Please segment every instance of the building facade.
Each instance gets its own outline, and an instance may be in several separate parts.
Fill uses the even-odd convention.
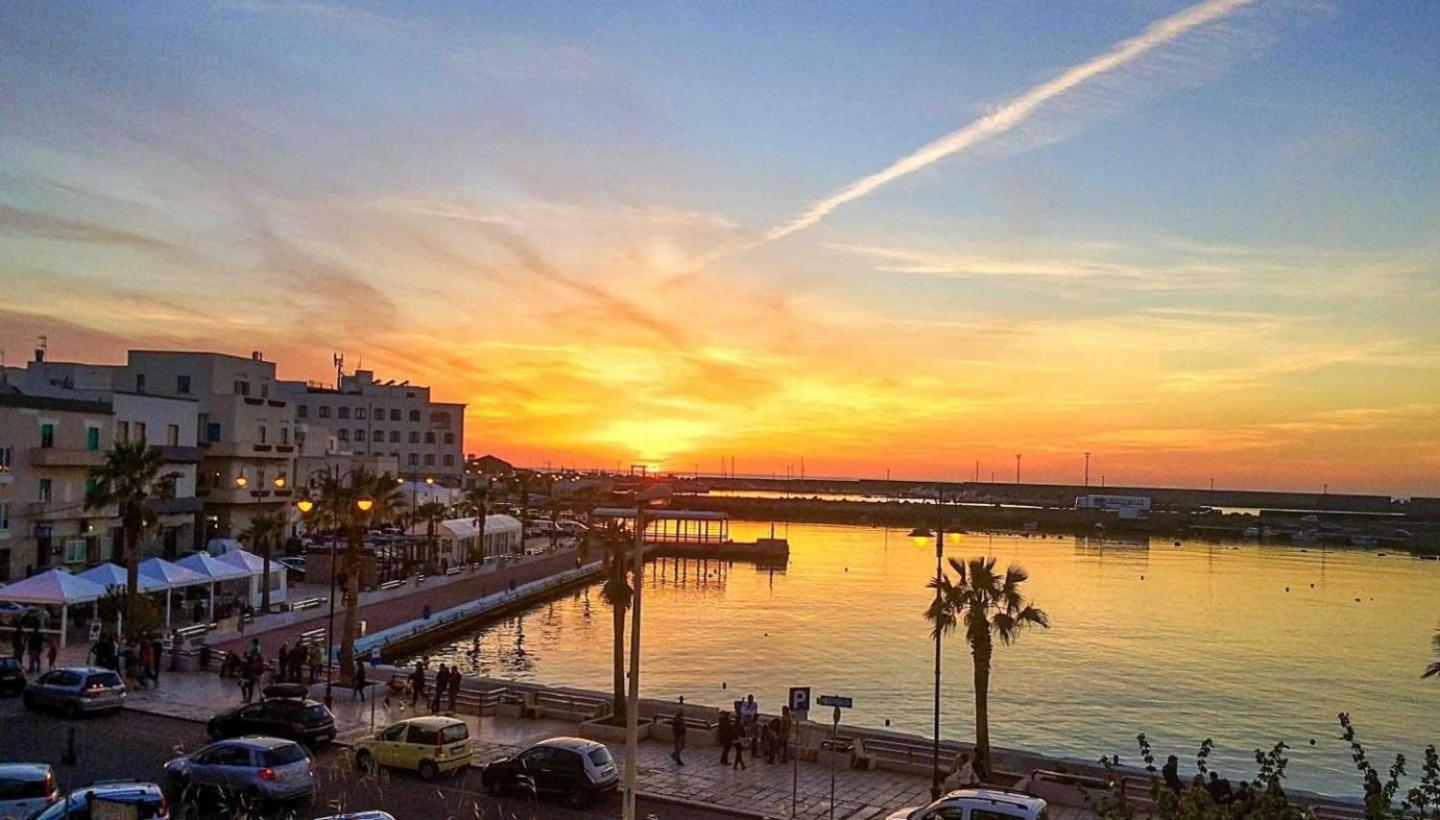
[[[464,473],[463,445],[465,404],[431,401],[430,388],[403,382],[376,382],[372,370],[358,370],[352,375],[341,376],[338,390],[300,382],[280,382],[280,390],[295,404],[295,418],[307,435],[322,429],[335,440],[335,451],[357,455],[390,457],[396,460],[401,475],[408,478],[434,477],[441,484],[458,485]]]

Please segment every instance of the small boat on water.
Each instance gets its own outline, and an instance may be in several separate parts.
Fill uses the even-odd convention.
[[[1261,533],[1260,528],[1255,526],[1251,526],[1245,528],[1242,532],[1242,536],[1246,538],[1259,538]]]

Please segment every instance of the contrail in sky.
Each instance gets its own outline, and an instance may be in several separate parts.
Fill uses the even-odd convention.
[[[1118,69],[1196,28],[1212,23],[1259,0],[1207,0],[1150,25],[1138,36],[1122,41],[1109,51],[1067,70],[1057,77],[1034,87],[1007,102],[995,111],[925,146],[882,170],[859,179],[826,198],[814,203],[804,212],[790,221],[769,229],[757,240],[740,250],[745,250],[777,240],[815,225],[838,207],[858,199],[895,180],[1006,132],[1023,123],[1046,104],[1095,78]]]

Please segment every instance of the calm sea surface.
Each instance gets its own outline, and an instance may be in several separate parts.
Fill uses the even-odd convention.
[[[1378,767],[1402,751],[1417,769],[1425,743],[1440,742],[1440,683],[1418,678],[1430,655],[1429,638],[1440,619],[1440,562],[1370,552],[1154,540],[1149,546],[1085,543],[1068,537],[950,536],[946,556],[994,555],[1002,565],[1017,561],[1029,571],[1028,593],[1051,617],[1053,629],[1026,632],[1014,646],[997,648],[991,687],[992,742],[999,746],[1086,759],[1115,753],[1135,765],[1135,734],[1144,731],[1162,755],[1175,752],[1190,770],[1194,750],[1206,736],[1216,741],[1213,761],[1230,777],[1253,774],[1253,748],[1282,740],[1291,745],[1290,785],[1329,794],[1355,794],[1358,784],[1335,718],[1348,710]],[[645,695],[720,705],[752,691],[765,709],[777,709],[792,684],[856,699],[847,722],[929,733],[934,650],[921,616],[929,597],[923,584],[934,574],[933,542],[919,548],[901,531],[845,526],[790,525],[791,561],[782,572],[740,563],[656,561],[648,566],[644,598],[642,689]],[[430,652],[430,657],[485,675],[609,690],[612,619],[595,586],[476,631],[476,635]],[[970,657],[958,635],[945,648],[943,732],[960,739],[973,738]],[[732,537],[744,541],[769,532],[769,524],[732,522]]]

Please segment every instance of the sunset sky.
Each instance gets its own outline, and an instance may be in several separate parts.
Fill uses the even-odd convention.
[[[53,359],[120,362],[129,346],[264,352],[285,377],[333,381],[332,351],[385,377],[433,384],[437,398],[469,402],[466,449],[526,464],[631,465],[714,472],[732,455],[739,473],[783,473],[803,458],[811,475],[936,478],[1012,477],[1018,452],[1028,481],[1080,481],[1084,450],[1109,483],[1156,483],[1440,495],[1440,10],[1434,3],[1272,0],[892,3],[370,3],[206,0],[168,4],[17,2],[0,7],[0,346],[13,366],[47,333]]]

